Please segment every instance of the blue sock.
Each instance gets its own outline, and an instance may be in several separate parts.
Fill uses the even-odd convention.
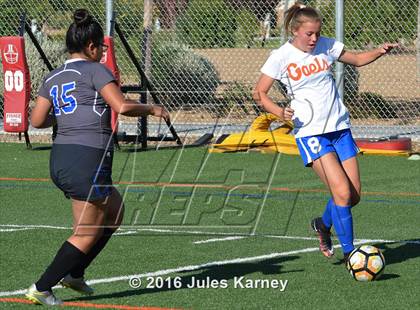
[[[333,205],[331,209],[332,220],[335,231],[342,247],[343,253],[347,254],[347,253],[351,252],[354,248],[353,241],[353,223],[351,211],[351,206],[341,206]]]
[[[333,198],[330,198],[326,205],[325,210],[322,216],[322,220],[324,224],[327,229],[330,229],[332,225],[332,206],[334,205]]]

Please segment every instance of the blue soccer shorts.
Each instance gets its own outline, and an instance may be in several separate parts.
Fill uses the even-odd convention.
[[[335,152],[341,162],[357,155],[359,150],[352,136],[350,129],[345,129],[338,131],[318,135],[296,138],[297,145],[305,166],[307,167],[312,165],[315,160],[330,152]]]

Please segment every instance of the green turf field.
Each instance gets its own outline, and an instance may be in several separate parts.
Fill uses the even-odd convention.
[[[374,309],[418,309],[420,302],[418,291],[420,276],[420,162],[399,157],[359,156],[364,194],[359,205],[353,209],[356,242],[376,245],[383,251],[387,264],[382,278],[372,283],[359,283],[353,280],[339,261],[342,251],[336,247],[336,258],[327,261],[318,251],[318,242],[309,225],[311,219],[321,214],[329,195],[310,169],[303,168],[300,157],[275,154],[244,153],[226,154],[209,154],[206,148],[136,152],[129,147],[115,153],[113,179],[124,197],[126,209],[124,224],[86,274],[96,291],[94,296],[82,297],[63,288],[55,290],[57,296],[68,302],[78,302],[67,309],[83,309],[106,304],[115,309],[139,309],[143,307],[190,309]],[[49,180],[49,149],[27,151],[23,144],[0,144],[0,198],[1,203],[0,232],[0,308],[29,309],[34,306],[19,303],[26,288],[38,278],[61,244],[71,233],[71,204]],[[246,288],[247,284],[268,283],[267,279],[281,288]],[[132,288],[129,281],[136,274],[142,281],[141,288]],[[189,287],[197,280],[194,288]]]

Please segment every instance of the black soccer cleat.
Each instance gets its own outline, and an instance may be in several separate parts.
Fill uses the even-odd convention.
[[[346,266],[349,260],[350,255],[352,252],[353,251],[347,253],[343,253],[343,258],[342,260],[344,264],[345,262]]]
[[[319,248],[321,252],[325,257],[330,258],[334,255],[334,251],[332,243],[331,235],[330,231],[326,229],[321,217],[320,217],[313,219],[311,222],[311,226],[313,230],[317,233],[319,240]]]

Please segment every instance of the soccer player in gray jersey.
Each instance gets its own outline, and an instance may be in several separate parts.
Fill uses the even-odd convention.
[[[50,175],[56,186],[63,191],[64,195],[71,200],[73,216],[73,233],[62,245],[52,262],[36,283],[29,288],[26,297],[36,304],[57,305],[63,303],[52,293],[52,288],[60,281],[63,286],[73,289],[83,294],[93,294],[93,289],[84,282],[84,271],[105,246],[113,233],[121,224],[124,208],[122,199],[117,189],[113,187],[111,177],[113,152],[111,120],[111,109],[123,115],[136,117],[151,115],[169,120],[169,114],[163,107],[155,105],[142,105],[124,98],[111,72],[99,62],[106,47],[103,43],[104,35],[102,28],[84,8],[74,11],[74,20],[66,33],[66,46],[71,58],[64,65],[48,74],[40,89],[36,104],[31,114],[31,124],[37,128],[45,128],[57,124],[58,129],[50,157]]]

